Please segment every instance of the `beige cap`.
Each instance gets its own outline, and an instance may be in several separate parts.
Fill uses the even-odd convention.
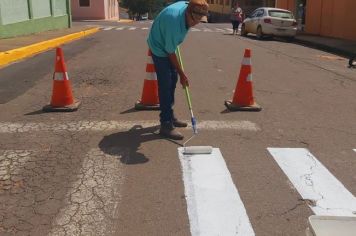
[[[208,8],[209,6],[205,0],[190,0],[188,6],[189,16],[190,16],[195,20],[199,20],[202,22],[207,22]]]

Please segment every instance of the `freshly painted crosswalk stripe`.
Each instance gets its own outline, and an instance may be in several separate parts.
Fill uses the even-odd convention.
[[[202,30],[195,28],[191,28],[192,33],[193,32],[198,32]]]
[[[283,171],[287,176],[293,185],[302,197],[310,203],[309,205],[316,215],[343,216],[356,216],[356,198],[345,188],[343,184],[330,173],[307,149],[301,148],[268,148],[268,150]]]
[[[68,131],[74,132],[87,131],[97,131],[120,130],[129,130],[135,126],[139,126],[143,128],[157,126],[160,124],[156,121],[142,120],[135,121],[84,121],[61,123],[14,123],[8,122],[0,123],[0,133],[15,133],[32,132],[51,131],[55,132]],[[198,129],[205,130],[218,130],[222,129],[235,130],[258,131],[261,129],[255,123],[248,121],[200,121],[198,124]],[[185,129],[192,129],[189,126]]]
[[[111,30],[115,27],[107,27],[102,29],[105,31]]]
[[[206,236],[221,235],[226,235],[249,236],[255,235],[248,217],[243,203],[240,198],[239,194],[233,182],[229,171],[221,153],[218,148],[214,148],[212,154],[204,155],[183,155],[183,148],[178,148],[178,152],[183,172],[183,178],[185,189],[185,193],[187,204],[187,208],[190,224],[190,231],[193,236],[202,235]]]
[[[51,232],[48,235],[113,235],[115,232],[115,227],[117,223],[119,203],[121,199],[121,188],[123,184],[124,177],[122,165],[117,156],[111,155],[104,153],[99,149],[92,149],[84,158],[81,169],[78,173],[77,179],[72,185],[63,201],[64,206],[59,212],[53,223]],[[110,150],[110,153],[119,153],[121,150]]]

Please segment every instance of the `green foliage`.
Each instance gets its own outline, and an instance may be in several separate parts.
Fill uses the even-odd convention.
[[[132,15],[140,15],[144,14],[148,12],[151,16],[157,14],[165,5],[166,0],[121,0],[121,1],[120,5],[125,8],[127,8]]]

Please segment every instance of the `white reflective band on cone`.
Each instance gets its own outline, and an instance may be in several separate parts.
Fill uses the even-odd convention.
[[[242,63],[242,65],[252,65],[251,60],[251,58],[243,58]]]
[[[157,80],[157,76],[156,73],[149,73],[148,71],[146,78],[146,80]]]
[[[53,80],[61,81],[64,80],[69,80],[68,74],[67,72],[63,73],[59,72],[55,72],[53,76]]]
[[[252,81],[252,74],[249,74],[247,77],[246,81]]]

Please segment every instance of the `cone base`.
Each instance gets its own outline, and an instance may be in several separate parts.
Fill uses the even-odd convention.
[[[138,110],[160,110],[160,104],[156,104],[152,105],[142,104],[141,101],[137,101],[135,104],[135,109]]]
[[[72,112],[78,110],[79,106],[80,106],[81,102],[77,100],[75,100],[73,104],[67,106],[61,107],[55,107],[51,105],[44,106],[42,110],[45,112]]]
[[[233,104],[231,100],[227,100],[229,101],[225,101],[225,106],[226,106],[228,110],[233,111],[261,111],[262,109],[258,104],[254,103],[253,105],[247,106],[242,106],[235,104]]]

